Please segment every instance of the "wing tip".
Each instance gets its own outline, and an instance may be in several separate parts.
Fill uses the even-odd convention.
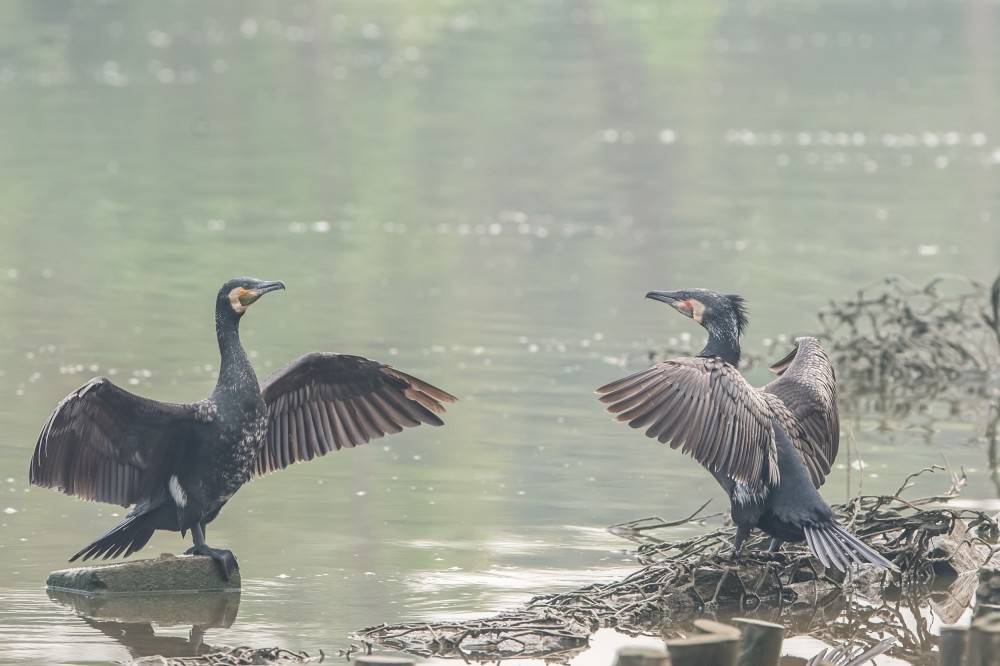
[[[440,391],[441,397],[439,397],[439,400],[451,404],[459,402],[459,398],[451,394],[440,389],[436,390]]]
[[[798,339],[796,339],[792,350],[787,355],[776,361],[768,366],[768,370],[777,376],[781,376],[789,367],[794,361],[799,349]]]
[[[434,427],[440,427],[445,425],[445,422],[436,414],[432,414],[433,420],[426,421],[424,424]]]
[[[421,379],[390,366],[384,364],[383,368],[391,375],[406,382],[410,387],[418,390],[439,402],[450,403],[455,403],[459,401],[459,398]]]

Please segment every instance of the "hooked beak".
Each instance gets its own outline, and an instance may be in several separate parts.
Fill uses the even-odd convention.
[[[278,290],[285,290],[285,285],[280,281],[273,281],[271,282],[261,282],[253,289],[244,291],[239,297],[240,303],[244,306],[248,306],[257,301],[262,296],[267,293]]]
[[[679,299],[675,292],[659,291],[651,291],[646,294],[646,298],[666,303],[673,306]]]
[[[285,286],[283,282],[279,281],[268,282],[262,283],[253,290],[261,295],[278,290],[284,290]]]
[[[678,311],[687,316],[692,317],[693,309],[689,301],[679,296],[677,292],[661,291],[651,291],[646,294],[646,298],[666,303]]]

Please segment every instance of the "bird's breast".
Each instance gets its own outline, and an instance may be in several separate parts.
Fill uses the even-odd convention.
[[[261,400],[251,404],[249,409],[240,409],[239,418],[233,418],[232,411],[220,428],[216,445],[212,447],[212,454],[207,466],[209,472],[206,476],[213,495],[218,498],[229,497],[250,478],[255,461],[267,432],[267,412]]]

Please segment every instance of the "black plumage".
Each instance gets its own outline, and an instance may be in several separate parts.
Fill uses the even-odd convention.
[[[237,490],[255,474],[263,474],[346,447],[351,447],[421,424],[442,425],[443,404],[457,400],[440,389],[382,363],[356,356],[327,353],[308,353],[268,378],[261,389],[239,338],[239,323],[247,308],[267,292],[285,288],[282,283],[243,278],[228,281],[217,294],[215,321],[221,360],[217,384],[209,398],[190,404],[165,403],[134,395],[104,378],[95,378],[61,400],[42,429],[30,464],[29,482],[90,500],[134,507],[122,522],[70,559],[127,556],[142,548],[156,530],[192,531],[194,546],[187,552],[215,557],[228,579],[237,562],[230,551],[207,547],[204,535],[207,526]]]
[[[853,562],[871,562],[891,569],[895,566],[836,523],[832,511],[817,492],[829,472],[838,450],[839,430],[834,369],[816,338],[798,337],[794,351],[771,367],[779,377],[761,389],[753,387],[739,374],[740,337],[748,323],[743,298],[699,289],[675,292],[650,292],[647,297],[667,303],[707,329],[709,336],[706,346],[697,356],[670,359],[598,389],[601,401],[621,420],[636,428],[645,428],[645,434],[691,455],[710,471],[730,497],[733,518],[738,527],[735,545],[737,553],[752,529],[758,527],[773,537],[773,550],[783,541],[805,541],[825,566],[845,570]]]

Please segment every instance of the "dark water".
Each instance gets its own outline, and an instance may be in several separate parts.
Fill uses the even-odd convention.
[[[819,307],[891,271],[921,281],[944,271],[991,279],[1000,263],[1000,61],[995,44],[1000,8],[995,2],[515,2],[417,3],[6,2],[0,8],[0,547],[0,661],[86,663],[125,659],[133,636],[137,654],[173,649],[158,638],[186,638],[190,625],[103,631],[45,595],[45,574],[113,523],[121,510],[26,487],[27,462],[39,428],[58,399],[96,373],[160,400],[194,400],[211,391],[218,362],[211,317],[215,289],[228,277],[245,274],[286,281],[288,291],[260,302],[244,323],[244,339],[261,376],[309,349],[351,352],[390,362],[461,396],[444,429],[421,429],[274,474],[243,488],[212,527],[212,541],[237,552],[246,583],[232,627],[206,629],[205,642],[333,649],[347,647],[347,632],[374,623],[492,612],[541,592],[620,575],[634,562],[603,526],[652,513],[680,516],[719,493],[696,463],[619,428],[602,413],[591,389],[641,364],[647,348],[701,330],[641,297],[647,289],[707,286],[745,294],[752,308],[751,348],[782,333],[813,330]],[[929,433],[904,420],[882,430],[870,415],[846,415],[864,462],[864,491],[891,491],[911,470],[946,459],[970,473],[967,500],[996,502],[981,435],[984,418],[943,414]],[[848,493],[845,464],[823,490],[832,502]],[[147,553],[185,549],[177,535],[159,535]]]

